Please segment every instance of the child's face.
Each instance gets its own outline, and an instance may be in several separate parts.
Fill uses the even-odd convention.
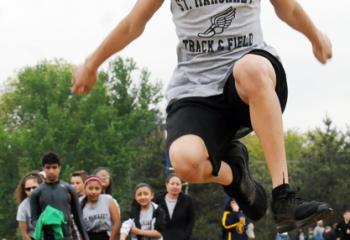
[[[150,203],[153,198],[153,194],[149,188],[145,186],[137,189],[135,193],[135,199],[138,204],[140,204],[141,207],[147,207]]]
[[[103,169],[102,169],[96,173],[96,176],[100,177],[102,179],[103,187],[106,188],[110,185],[110,176],[109,172]]]
[[[43,169],[46,175],[46,180],[49,182],[56,182],[59,178],[61,168],[59,164],[55,163],[57,164],[45,164],[43,167]]]
[[[101,184],[99,182],[95,181],[90,181],[92,182],[88,182],[85,187],[85,193],[88,198],[88,200],[92,202],[96,202],[98,200],[100,193],[101,195],[102,188]]]
[[[71,179],[71,184],[74,188],[76,192],[80,195],[84,194],[84,183],[81,177],[79,176],[72,176]]]
[[[32,191],[37,188],[39,184],[38,183],[35,179],[29,179],[27,180],[26,181],[24,187],[25,192],[28,198],[29,197],[32,195]]]
[[[235,202],[237,201],[232,200],[230,203],[231,207],[234,212],[238,212],[239,211],[239,207],[237,203]]]

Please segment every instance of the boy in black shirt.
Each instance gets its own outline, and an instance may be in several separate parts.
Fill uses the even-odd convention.
[[[30,200],[32,219],[34,226],[42,213],[48,205],[63,212],[65,220],[65,224],[62,225],[62,229],[64,240],[68,240],[72,239],[72,231],[70,221],[70,215],[73,214],[74,219],[80,234],[84,240],[89,239],[83,227],[81,217],[81,212],[76,192],[70,185],[59,179],[59,176],[61,169],[60,161],[57,155],[53,152],[49,152],[43,156],[42,163],[43,169],[46,175],[45,183],[41,185],[34,191]],[[47,225],[43,227],[44,239],[47,240],[54,240],[54,234],[53,229]]]

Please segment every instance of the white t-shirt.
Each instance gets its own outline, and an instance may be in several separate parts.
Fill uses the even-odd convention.
[[[166,203],[169,213],[170,219],[171,219],[174,211],[175,205],[176,207],[177,199],[174,200],[170,199],[165,199]]]
[[[20,204],[17,211],[16,220],[19,222],[26,222],[27,224],[27,230],[30,236],[33,237],[34,231],[34,227],[31,223],[31,216],[30,203],[29,198],[25,198]]]

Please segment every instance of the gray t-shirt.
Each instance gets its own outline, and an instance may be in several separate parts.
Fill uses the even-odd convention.
[[[275,51],[263,41],[263,36],[260,21],[260,0],[171,0],[171,9],[176,30],[179,41],[177,48],[178,63],[175,69],[167,90],[167,100],[170,102],[184,97],[203,96],[210,96],[217,95],[222,93],[226,78],[231,74],[234,62],[245,54],[254,49],[263,49],[277,56]]]
[[[26,222],[27,226],[27,230],[30,236],[33,237],[34,231],[34,227],[31,222],[31,216],[30,203],[29,198],[25,198],[20,204],[18,208],[17,213],[16,220],[19,222]]]
[[[153,218],[153,209],[151,205],[147,210],[141,210],[140,213],[140,219],[139,219],[142,231],[143,230],[152,230],[152,226],[153,226],[152,222]]]
[[[107,231],[110,236],[112,226],[112,222],[109,208],[109,204],[112,199],[111,195],[101,194],[98,200],[93,206],[88,203],[87,202],[83,209],[83,220],[85,224],[86,230],[89,231],[96,232]]]

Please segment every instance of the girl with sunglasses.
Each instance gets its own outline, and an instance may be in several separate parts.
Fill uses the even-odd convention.
[[[34,190],[43,182],[43,178],[38,171],[32,171],[25,175],[19,182],[15,191],[15,197],[17,204],[19,204],[17,212],[16,220],[18,221],[18,225],[23,240],[29,240],[33,239],[34,229],[33,225],[31,224],[31,220],[30,203],[29,198]]]

